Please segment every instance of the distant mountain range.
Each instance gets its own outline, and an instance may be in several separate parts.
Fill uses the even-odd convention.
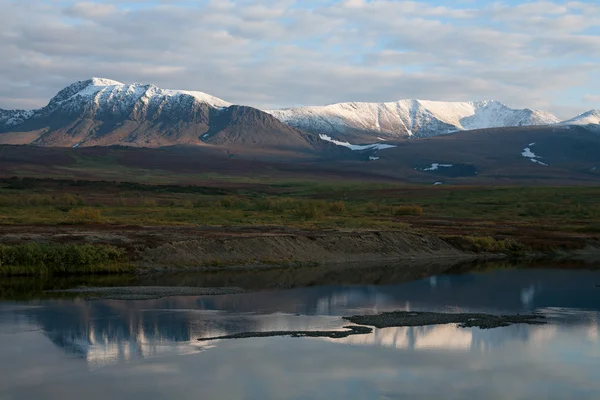
[[[348,135],[359,137],[371,136],[387,138],[414,137],[431,137],[463,130],[469,130],[500,127],[542,125],[556,124],[561,121],[552,114],[527,109],[521,110],[512,109],[497,101],[463,102],[447,102],[412,100],[401,100],[396,102],[384,103],[343,103],[325,106],[305,107],[267,111],[283,122],[296,128],[329,136]]]
[[[459,131],[495,128],[553,125],[583,125],[600,126],[600,111],[593,110],[563,122],[550,113],[527,109],[512,109],[497,101],[463,102],[448,102],[408,100],[386,103],[349,103],[262,111],[251,107],[236,105],[202,92],[162,89],[153,85],[125,84],[107,79],[94,78],[72,84],[59,92],[45,107],[35,110],[0,110],[0,144],[28,144],[65,147],[121,145],[143,147],[156,147],[176,145],[201,145],[257,147],[281,150],[316,151],[338,145],[350,147],[349,141],[372,144],[385,140],[398,140],[404,138],[422,138],[443,135]]]

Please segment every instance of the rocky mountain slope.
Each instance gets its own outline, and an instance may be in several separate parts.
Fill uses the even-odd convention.
[[[401,100],[396,102],[384,103],[344,103],[325,106],[293,108],[267,111],[285,123],[296,128],[314,133],[343,138],[354,137],[360,139],[379,137],[384,139],[406,137],[428,137],[451,133],[456,131],[500,127],[542,125],[558,124],[559,119],[553,115],[545,112],[526,109],[520,110],[512,109],[497,101],[463,102],[447,102],[412,100]]]
[[[65,147],[122,145],[138,147],[156,147],[178,145],[198,145],[298,151],[303,152],[339,148],[337,152],[372,150],[394,147],[402,138],[427,138],[461,131],[496,128],[557,125],[561,122],[553,115],[545,112],[527,109],[513,109],[497,101],[451,102],[408,100],[386,103],[347,103],[264,111],[249,107],[236,105],[202,92],[162,89],[153,85],[137,84],[125,84],[108,79],[93,78],[72,84],[62,90],[43,108],[36,110],[0,110],[0,144],[28,144]],[[586,125],[600,129],[600,112],[592,110],[562,123],[564,125]],[[393,144],[382,144],[387,140]]]
[[[32,116],[34,112],[26,110],[8,110],[0,109],[0,127],[6,127],[6,128],[21,124]]]
[[[9,144],[29,143],[39,145],[68,147],[122,145],[142,147],[155,147],[186,144],[203,145],[222,144],[246,146],[251,145],[286,149],[293,148],[298,151],[311,150],[316,145],[322,146],[314,135],[307,134],[285,125],[270,115],[254,108],[235,105],[201,92],[166,90],[152,85],[126,84],[102,78],[94,78],[89,80],[77,82],[60,91],[45,107],[32,111],[0,111],[0,143]]]

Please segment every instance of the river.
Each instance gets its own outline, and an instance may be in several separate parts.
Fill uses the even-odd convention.
[[[0,399],[87,399],[369,399],[440,398],[533,399],[600,399],[600,345],[599,341],[600,294],[600,270],[536,269],[506,269],[435,276],[405,283],[381,285],[333,285],[261,291],[219,296],[176,297],[148,300],[84,300],[79,298],[12,300],[0,301]],[[509,313],[542,313],[549,323],[542,325],[515,325],[494,329],[460,328],[453,324],[375,329],[372,334],[355,335],[340,339],[283,337],[201,341],[196,339],[246,332],[302,330],[337,330],[349,324],[340,317],[397,310],[415,311]]]

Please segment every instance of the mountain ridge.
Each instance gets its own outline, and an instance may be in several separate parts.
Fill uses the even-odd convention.
[[[161,89],[153,85],[127,84],[103,78],[94,78],[76,82],[58,92],[45,107],[28,112],[1,110],[0,119],[0,144],[27,144],[68,147],[124,145],[142,147],[160,147],[184,144],[213,146],[217,136],[224,143],[241,146],[256,145],[286,149],[295,148],[301,151],[315,150],[315,140],[306,134],[288,126],[266,113],[250,107],[235,105],[203,92]],[[245,130],[246,136],[239,134]]]
[[[212,145],[269,145],[269,139],[278,146],[308,148],[323,147],[323,137],[328,137],[330,142],[376,143],[380,141],[408,138],[424,138],[468,130],[526,126],[555,125],[600,125],[600,111],[591,110],[570,120],[562,121],[550,113],[529,109],[513,109],[498,101],[448,102],[421,100],[403,100],[382,103],[350,102],[327,105],[265,110],[233,104],[204,92],[163,89],[151,84],[126,84],[106,78],[91,78],[76,82],[60,90],[44,107],[34,110],[0,110],[0,143],[10,143],[56,146],[103,146],[116,144],[143,147],[167,146],[181,144]]]
[[[552,114],[540,111],[527,109],[518,110],[510,108],[502,103],[494,100],[471,102],[445,102],[421,100],[400,100],[395,102],[379,103],[366,103],[362,102],[340,103],[324,106],[314,106],[273,110],[266,110],[288,125],[310,132],[332,136],[349,135],[360,137],[366,135],[379,135],[389,138],[414,137],[430,137],[465,130],[515,126],[550,125],[561,121]]]

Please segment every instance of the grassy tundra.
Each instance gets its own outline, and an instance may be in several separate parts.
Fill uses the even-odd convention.
[[[580,248],[597,239],[600,231],[600,187],[433,187],[353,182],[340,183],[316,181],[272,181],[266,184],[250,182],[233,184],[229,182],[213,183],[209,186],[148,185],[137,183],[12,178],[0,180],[0,227],[26,230],[32,227],[70,227],[74,229],[97,229],[109,231],[120,226],[209,227],[226,231],[237,228],[253,229],[320,230],[405,230],[431,233],[444,238],[454,245],[473,252],[501,252],[512,253],[525,250],[551,251],[558,248]],[[102,244],[76,243],[12,243],[9,236],[0,236],[0,274],[38,274],[120,272],[128,270],[127,256],[123,250]]]

